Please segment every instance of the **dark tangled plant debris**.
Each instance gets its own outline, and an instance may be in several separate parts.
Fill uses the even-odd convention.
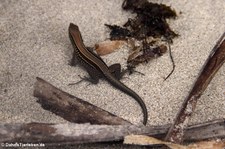
[[[166,20],[172,18],[173,20],[177,16],[175,11],[171,9],[172,8],[163,4],[158,4],[149,2],[146,0],[124,0],[122,7],[125,10],[130,11],[137,14],[135,18],[129,18],[127,22],[122,26],[104,24],[111,30],[110,37],[111,40],[123,40],[134,39],[141,42],[143,44],[139,47],[134,47],[132,52],[128,58],[128,69],[133,68],[140,63],[147,62],[152,58],[160,56],[167,51],[166,47],[165,42],[172,43],[172,39],[178,36],[178,34],[171,30]],[[164,44],[159,45],[158,42],[155,43],[146,39],[150,37],[156,39],[164,40]]]
[[[128,68],[132,68],[134,66],[138,65],[140,63],[146,62],[146,63],[150,60],[156,57],[162,56],[167,50],[167,47],[164,45],[159,45],[155,47],[150,46],[147,42],[148,41],[143,41],[142,44],[143,47],[139,47],[135,48],[136,49],[132,51],[134,52],[130,54],[127,61],[128,63]]]
[[[131,33],[130,30],[127,29],[116,25],[111,25],[105,24],[105,26],[106,26],[110,29],[112,30],[110,34],[110,39],[113,40],[123,40],[129,38],[127,37],[131,37]]]
[[[131,31],[134,37],[138,39],[142,39],[146,37],[146,36],[161,37],[165,37],[166,39],[170,39],[176,37],[177,35],[176,33],[171,30],[167,22],[166,23],[166,19],[170,18],[174,18],[177,16],[175,11],[174,11],[169,7],[163,4],[159,4],[151,3],[146,0],[138,0],[140,1],[132,0],[125,0],[122,5],[123,9],[127,10],[131,10],[132,12],[137,14],[137,16],[133,19],[129,19],[124,25],[124,27],[129,28]]]

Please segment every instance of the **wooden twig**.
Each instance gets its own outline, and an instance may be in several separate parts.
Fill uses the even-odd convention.
[[[216,73],[223,64],[225,61],[225,33],[224,33],[213,49],[206,62],[202,70],[193,87],[190,93],[186,99],[184,101],[181,108],[178,113],[175,120],[168,133],[165,139],[165,140],[177,143],[181,143],[183,139],[184,134],[184,130],[188,123],[188,121],[195,109],[197,102],[197,101],[203,93],[212,79],[214,77]]]
[[[152,127],[129,125],[102,125],[80,124],[69,123],[59,124],[36,123],[20,124],[8,124],[0,123],[0,143],[18,142],[19,143],[44,143],[45,145],[70,144],[70,145],[75,144],[84,143],[116,141],[123,140],[125,136],[133,134],[143,134],[155,137],[159,139],[164,138],[170,126],[171,125],[163,126],[152,126]],[[225,138],[225,121],[223,118],[222,120],[218,120],[201,124],[191,126],[187,128],[184,137],[184,141],[196,141],[213,138]]]
[[[69,94],[55,87],[46,81],[40,78],[37,78],[34,89],[34,96],[38,98],[38,102],[41,104],[44,109],[48,110],[65,119],[71,122],[78,123],[82,123],[101,124],[119,125],[126,124],[131,124],[131,123],[106,111],[91,104],[83,100]]]

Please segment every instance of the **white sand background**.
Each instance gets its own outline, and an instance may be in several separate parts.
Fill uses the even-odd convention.
[[[133,14],[121,10],[122,0],[88,0],[84,1],[76,0],[62,0],[58,1],[52,0],[40,0],[36,1],[20,0],[0,0],[0,122],[46,122],[57,123],[66,121],[59,117],[49,112],[42,109],[33,96],[34,83],[36,77],[40,77],[67,92],[126,119],[136,124],[141,123],[142,119],[141,109],[135,100],[111,86],[108,82],[103,80],[97,85],[89,85],[85,82],[72,86],[68,86],[69,83],[80,81],[78,75],[85,76],[88,74],[79,67],[72,67],[68,65],[71,58],[73,49],[68,36],[68,27],[70,22],[77,24],[80,28],[86,46],[92,46],[96,43],[105,40],[109,35],[109,31],[104,25],[105,23],[122,25]],[[158,1],[154,0],[153,2],[161,2],[171,6],[178,12],[178,16],[176,20],[168,20],[171,26],[180,36],[174,40],[172,47],[172,51],[176,66],[175,70],[171,77],[166,81],[162,80],[172,70],[172,65],[168,53],[157,59],[156,59],[145,65],[141,65],[136,69],[146,75],[134,74],[130,76],[126,76],[122,81],[141,96],[147,105],[149,116],[148,125],[160,125],[172,122],[180,106],[190,90],[211,50],[219,38],[225,30],[225,0],[164,0]],[[223,66],[216,75],[202,96],[197,105],[197,108],[191,120],[191,124],[225,117],[225,66]],[[124,67],[129,50],[125,47],[118,52],[103,57],[107,64],[112,64],[119,61]]]

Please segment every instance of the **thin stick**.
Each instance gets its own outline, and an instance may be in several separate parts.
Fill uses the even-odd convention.
[[[168,43],[169,50],[169,54],[172,64],[172,70],[171,71],[164,80],[166,80],[171,76],[175,69],[175,63],[173,58],[170,44]]]

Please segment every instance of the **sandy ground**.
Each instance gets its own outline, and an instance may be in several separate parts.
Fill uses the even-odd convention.
[[[0,122],[65,122],[64,120],[49,112],[42,109],[33,96],[33,87],[37,76],[46,80],[65,91],[126,119],[136,124],[142,122],[142,113],[137,103],[131,98],[111,86],[104,80],[97,85],[89,85],[85,82],[78,85],[68,86],[69,83],[80,81],[79,75],[84,76],[88,74],[79,67],[72,67],[68,65],[73,49],[68,36],[68,27],[70,22],[77,24],[80,28],[84,41],[87,46],[92,46],[97,42],[105,40],[108,36],[109,32],[103,23],[109,23],[121,25],[132,15],[128,12],[124,12],[121,8],[122,0],[88,0],[84,1],[72,0],[62,0],[58,1],[52,0],[40,0],[36,1],[20,0],[0,0],[0,108]],[[176,20],[169,21],[173,29],[180,34],[172,46],[172,50],[177,69],[167,81],[162,80],[170,71],[172,67],[168,53],[157,59],[152,61],[146,65],[139,66],[137,70],[145,74],[144,77],[138,74],[127,76],[121,81],[137,92],[143,99],[148,107],[149,115],[148,124],[155,125],[171,123],[175,116],[182,102],[190,90],[198,74],[215,43],[225,30],[225,4],[224,0],[200,0],[190,1],[186,0],[182,1],[176,0],[161,0],[161,2],[171,6],[178,12],[181,12]],[[199,101],[195,113],[192,118],[191,122],[196,123],[225,117],[225,67],[223,66],[212,81],[207,89]],[[125,65],[125,60],[128,54],[128,49],[125,47],[118,52],[102,57],[108,65],[119,62]]]

